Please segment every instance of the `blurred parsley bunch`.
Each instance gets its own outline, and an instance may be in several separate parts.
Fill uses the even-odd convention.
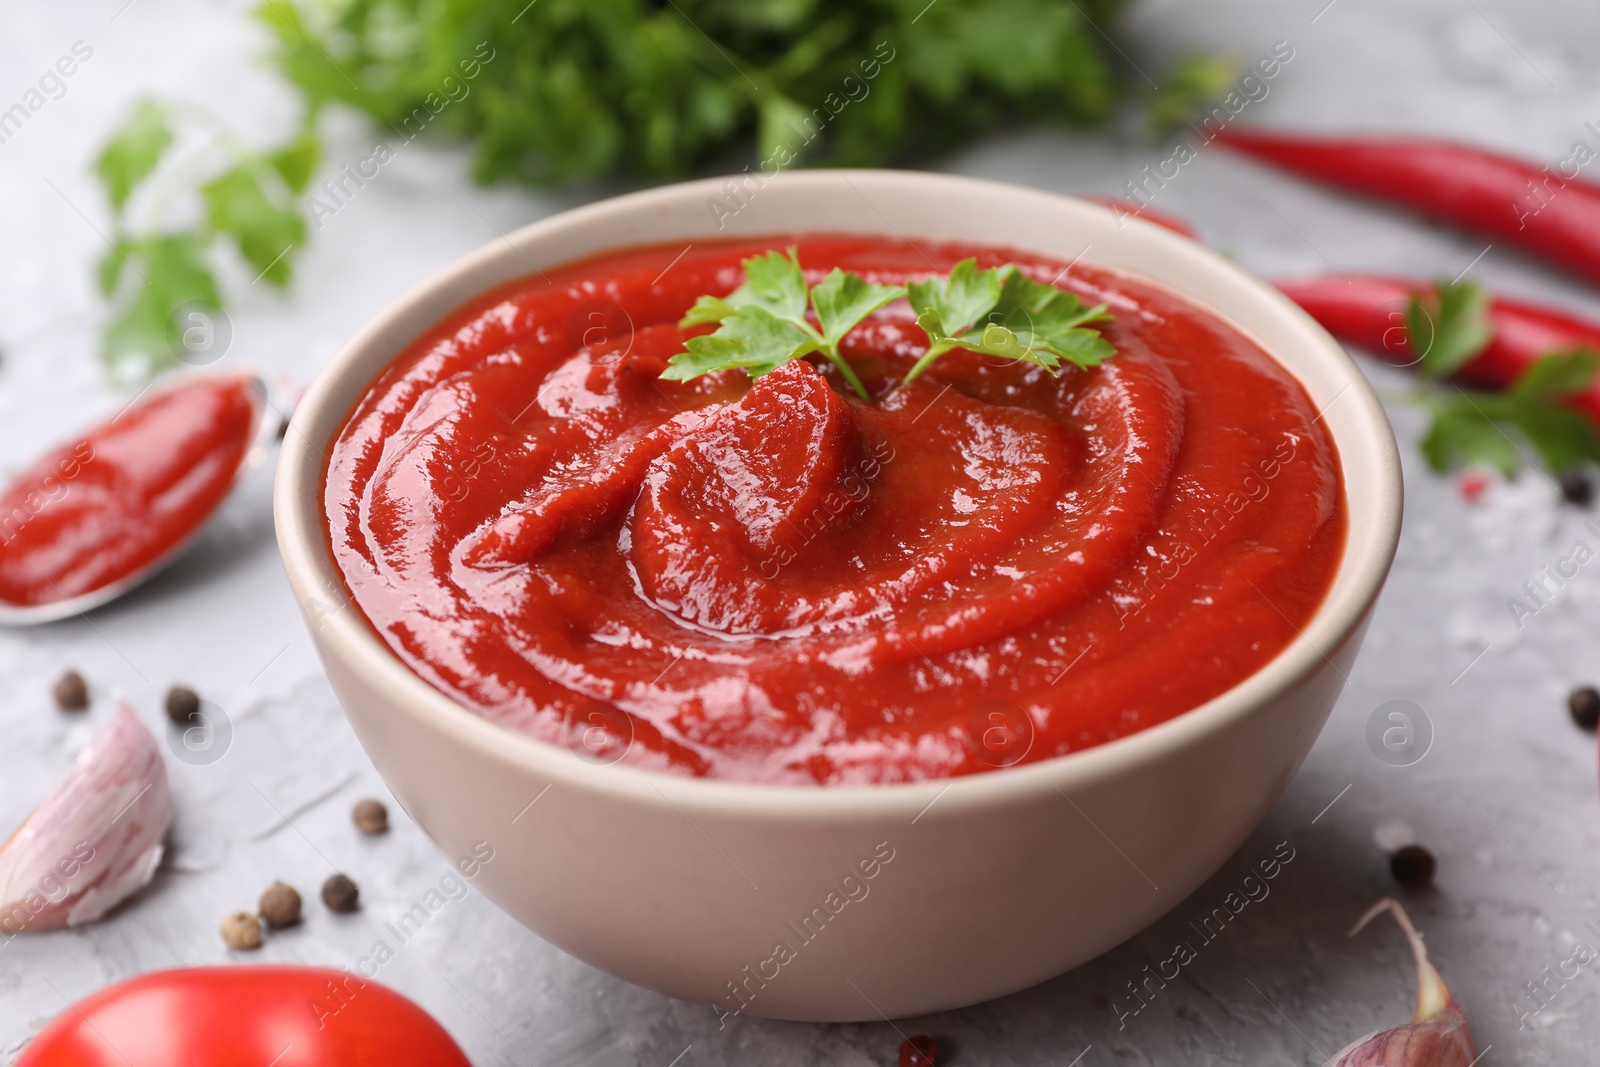
[[[912,150],[939,151],[980,129],[1021,118],[1089,123],[1108,116],[1117,98],[1109,44],[1097,26],[1108,29],[1124,0],[513,0],[340,0],[330,8],[310,0],[270,0],[258,12],[277,38],[276,63],[313,108],[334,101],[357,107],[387,127],[398,127],[459,71],[459,62],[486,41],[496,53],[466,97],[439,115],[441,126],[471,141],[478,180],[553,183],[618,174],[647,178],[678,177],[705,163],[736,158],[733,149],[754,134],[763,160],[831,96],[847,100],[805,157],[852,167],[882,163]],[[892,55],[862,93],[864,61],[885,59],[880,44]]]
[[[236,254],[256,281],[287,287],[297,253],[330,205],[310,188],[321,157],[316,118],[331,103],[370,115],[380,138],[398,144],[421,135],[454,137],[471,144],[476,179],[547,185],[617,176],[645,179],[678,177],[700,169],[736,170],[751,159],[769,172],[802,162],[870,165],[949,149],[977,131],[1035,119],[1087,125],[1110,117],[1120,94],[1109,33],[1124,0],[292,0],[265,0],[256,13],[273,38],[272,61],[305,100],[304,123],[284,145],[254,147],[200,108],[141,100],[95,163],[112,209],[114,240],[97,273],[113,313],[103,333],[102,355],[119,378],[136,379],[186,355],[186,322],[223,303],[216,256]],[[394,153],[386,142],[360,164],[369,179]],[[196,207],[185,213],[172,206],[185,191]]]

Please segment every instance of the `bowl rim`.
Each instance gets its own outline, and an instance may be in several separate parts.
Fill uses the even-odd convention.
[[[1373,516],[1350,516],[1346,544],[1328,596],[1296,638],[1262,667],[1216,697],[1153,726],[1090,748],[1007,768],[908,783],[816,785],[701,778],[629,766],[600,765],[481,716],[433,686],[393,654],[354,605],[327,542],[320,506],[324,454],[317,442],[333,440],[355,399],[335,394],[341,374],[375,345],[394,345],[395,354],[422,331],[409,329],[396,345],[395,329],[418,308],[486,273],[500,276],[475,283],[472,294],[487,292],[514,276],[502,270],[514,258],[534,266],[525,250],[559,233],[599,226],[633,213],[648,214],[685,199],[720,198],[742,174],[673,184],[605,199],[550,215],[483,245],[412,287],[365,324],[320,369],[295,408],[279,459],[273,499],[277,536],[287,576],[303,612],[319,597],[335,596],[339,607],[317,619],[312,641],[332,647],[395,712],[403,711],[489,759],[515,764],[536,778],[661,807],[802,820],[817,816],[862,821],[912,812],[917,820],[937,803],[944,814],[1003,806],[1038,794],[1091,786],[1156,763],[1235,725],[1318,672],[1362,625],[1388,574],[1398,543],[1403,502],[1400,460],[1390,424],[1373,389],[1348,353],[1314,320],[1279,291],[1212,250],[1163,227],[1123,213],[1116,222],[1169,254],[1200,260],[1227,284],[1248,289],[1301,330],[1313,354],[1344,382],[1322,410],[1350,392],[1344,416],[1354,417],[1365,433],[1347,440],[1327,423],[1341,457],[1347,500],[1372,500]],[[818,169],[764,177],[762,187],[805,193],[859,191],[858,183],[887,194],[913,188],[953,198],[1005,197],[1109,215],[1113,210],[1075,197],[997,181],[929,172],[856,169]],[[1250,335],[1314,397],[1313,384],[1229,314],[1158,279],[1141,278],[1173,290]],[[1352,488],[1350,456],[1355,448],[1370,449],[1372,484]],[[899,232],[886,216],[884,230],[818,225],[811,232]],[[455,297],[425,319],[430,325],[473,296]]]

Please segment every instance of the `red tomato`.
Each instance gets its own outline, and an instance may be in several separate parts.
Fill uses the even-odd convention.
[[[297,966],[194,967],[147,974],[103,989],[60,1014],[27,1047],[13,1067],[234,1067],[245,1064],[283,1067],[472,1067],[448,1033],[417,1005],[389,989],[345,972]]]

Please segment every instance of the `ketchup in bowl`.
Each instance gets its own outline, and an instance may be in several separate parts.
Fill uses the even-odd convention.
[[[1282,651],[1319,608],[1337,567],[1347,531],[1338,456],[1303,388],[1255,343],[1215,315],[1137,276],[995,248],[834,235],[627,250],[513,282],[455,311],[401,352],[354,407],[332,446],[322,495],[332,550],[356,604],[392,652],[430,683],[494,722],[596,758],[694,775],[786,783],[885,783],[957,776],[1043,759],[1105,743],[1177,716],[1234,686]],[[1115,313],[1103,330],[1117,357],[1091,369],[1046,370],[956,350],[909,383],[901,380],[928,344],[903,300],[866,319],[841,346],[871,396],[861,400],[826,361],[794,361],[756,380],[730,370],[679,383],[659,376],[687,336],[676,323],[698,296],[734,290],[746,256],[794,244],[812,283],[834,266],[889,285],[943,273],[969,255],[983,268],[1009,263]]]

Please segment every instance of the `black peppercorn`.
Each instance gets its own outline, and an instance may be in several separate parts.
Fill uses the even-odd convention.
[[[1417,845],[1407,845],[1393,853],[1390,860],[1390,868],[1393,876],[1406,890],[1420,890],[1432,886],[1436,869],[1436,860],[1429,851]]]
[[[330,910],[340,914],[355,912],[359,907],[359,890],[356,884],[344,874],[340,873],[327,878],[321,889],[321,896],[324,903]]]
[[[193,724],[197,719],[200,709],[200,698],[194,690],[183,686],[173,686],[167,693],[165,701],[165,710],[168,717],[173,723],[184,726]]]
[[[69,670],[61,676],[53,686],[53,694],[58,707],[67,711],[80,711],[88,707],[89,701],[87,686],[83,676],[75,670]]]
[[[258,907],[260,916],[271,928],[279,929],[294,925],[301,917],[302,901],[298,892],[292,887],[280,881],[276,881],[261,894]]]
[[[1582,729],[1593,731],[1600,722],[1600,691],[1591,685],[1573,689],[1568,698],[1568,708],[1574,722]]]
[[[388,830],[387,812],[385,806],[377,800],[368,798],[357,802],[352,811],[352,822],[363,834],[374,835],[383,833]]]
[[[1592,483],[1586,474],[1576,469],[1570,469],[1562,474],[1560,484],[1562,496],[1566,502],[1585,508],[1590,506],[1593,496]]]

